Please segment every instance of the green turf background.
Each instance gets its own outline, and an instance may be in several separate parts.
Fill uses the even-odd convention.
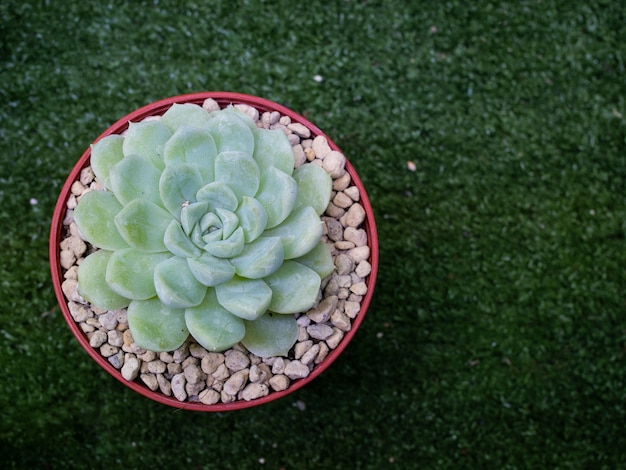
[[[389,468],[618,469],[626,458],[625,180],[626,176],[626,4],[619,1],[522,0],[505,2],[341,0],[335,1],[83,1],[3,0],[0,4],[0,434],[1,468],[374,469]],[[144,399],[107,375],[81,350],[65,324],[52,292],[47,255],[48,228],[56,198],[68,172],[91,141],[118,118],[151,101],[179,94],[212,90],[239,91],[275,100],[310,118],[338,144],[361,176],[374,207],[379,233],[381,263],[375,298],[356,338],[329,370],[299,392],[257,409],[221,414],[184,413]]]

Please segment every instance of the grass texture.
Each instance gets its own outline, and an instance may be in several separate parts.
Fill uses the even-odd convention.
[[[0,5],[0,441],[3,468],[379,469],[383,468],[616,469],[626,460],[626,275],[625,225],[626,217],[626,6],[619,1],[542,0],[447,2],[383,0],[291,1],[64,1],[4,0]],[[79,347],[64,321],[53,294],[47,255],[47,238],[53,206],[68,172],[92,140],[120,117],[149,102],[178,94],[210,90],[237,91],[275,100],[310,118],[338,144],[362,178],[375,211],[379,234],[381,263],[374,301],[356,338],[328,371],[300,391],[262,407],[231,413],[207,414],[178,411],[142,398],[104,373]]]

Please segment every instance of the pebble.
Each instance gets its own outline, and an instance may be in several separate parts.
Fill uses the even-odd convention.
[[[306,328],[309,335],[311,337],[318,340],[326,340],[329,336],[333,334],[333,328],[325,324],[313,324]]]
[[[177,400],[181,401],[185,401],[187,397],[187,393],[185,389],[186,381],[184,374],[180,373],[173,376],[171,382],[171,389],[174,396]]]
[[[287,376],[282,374],[278,374],[270,378],[269,383],[270,387],[275,391],[282,391],[288,388],[290,384],[290,380]]]
[[[209,405],[243,400],[250,401],[267,395],[272,391],[285,391],[293,381],[307,377],[315,366],[323,362],[340,343],[360,311],[361,302],[367,291],[366,277],[371,274],[370,250],[367,244],[367,233],[364,227],[365,215],[358,187],[352,185],[352,179],[346,169],[346,156],[331,148],[325,136],[313,136],[307,127],[275,111],[259,113],[255,108],[235,103],[236,108],[250,116],[260,128],[282,130],[292,145],[295,169],[308,161],[325,169],[333,179],[331,200],[323,215],[323,239],[330,245],[336,270],[322,282],[323,295],[313,308],[297,317],[298,339],[289,357],[259,358],[238,345],[223,353],[210,352],[193,341],[188,341],[175,351],[157,353],[140,349],[132,339],[125,309],[110,312],[91,306],[80,296],[77,281],[77,267],[91,248],[82,238],[72,217],[72,210],[85,192],[103,189],[102,182],[96,180],[91,167],[85,167],[71,189],[64,221],[68,234],[60,243],[59,254],[64,273],[63,291],[67,298],[70,312],[87,336],[92,347],[98,348],[103,356],[129,381],[139,379],[151,390],[159,390],[163,395],[176,397],[179,401],[195,401]],[[214,99],[206,99],[202,106],[211,112],[220,108]]]
[[[124,379],[128,381],[132,381],[136,379],[139,373],[140,367],[140,362],[136,357],[132,357],[127,359],[121,369],[121,373]]]
[[[295,360],[290,362],[286,365],[285,369],[284,374],[292,380],[304,378],[308,376],[310,372],[309,367],[298,360]]]
[[[245,401],[249,401],[269,395],[269,389],[267,385],[260,383],[249,383],[242,392],[241,396]]]

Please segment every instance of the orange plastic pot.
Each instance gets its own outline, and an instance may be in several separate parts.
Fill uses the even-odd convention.
[[[70,196],[72,184],[79,179],[81,171],[90,164],[90,148],[88,148],[72,169],[63,186],[54,209],[49,242],[49,253],[52,277],[55,294],[67,324],[83,349],[107,372],[132,390],[159,403],[182,409],[212,412],[221,412],[258,406],[283,397],[301,388],[316,378],[334,362],[352,340],[364,319],[373,295],[378,266],[378,241],[376,227],[372,208],[363,184],[350,162],[346,161],[346,169],[360,193],[360,203],[367,213],[362,228],[367,232],[370,255],[371,272],[366,279],[367,292],[362,301],[359,314],[353,319],[351,329],[346,333],[338,346],[330,351],[327,357],[311,371],[306,378],[293,381],[287,389],[282,391],[271,391],[267,396],[250,401],[240,400],[229,403],[221,403],[210,405],[197,402],[182,402],[159,391],[153,391],[138,380],[128,381],[123,378],[120,371],[113,366],[98,350],[90,346],[88,337],[74,320],[68,308],[68,301],[62,290],[63,272],[60,262],[60,250],[59,246],[63,232],[63,222],[66,216],[68,200]],[[305,125],[311,132],[311,138],[321,135],[326,138],[331,149],[339,150],[336,144],[317,127],[302,116],[283,106],[259,97],[229,92],[201,92],[168,98],[147,105],[125,116],[112,125],[96,139],[94,143],[110,134],[120,134],[128,128],[128,123],[140,121],[149,116],[161,115],[175,103],[192,103],[201,105],[207,98],[212,98],[222,107],[232,104],[247,104],[257,109],[259,113],[275,111],[290,117],[291,121]]]

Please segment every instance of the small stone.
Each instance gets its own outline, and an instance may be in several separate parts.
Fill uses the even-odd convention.
[[[366,245],[367,246],[356,247],[348,251],[347,255],[348,254],[357,264],[364,260],[368,259],[370,255],[370,248]]]
[[[339,286],[337,281],[335,278],[331,278],[327,283],[325,288],[324,289],[324,294],[326,297],[334,295],[337,295],[339,291]]]
[[[285,368],[284,374],[292,380],[304,378],[308,376],[310,372],[309,368],[299,360],[295,360],[287,364]]]
[[[201,361],[201,367],[203,371],[207,374],[213,374],[217,369],[219,365],[223,364],[225,359],[223,354],[219,353],[211,352],[203,357]]]
[[[267,112],[267,111],[263,113],[262,112],[260,120],[261,122],[261,126],[266,129],[268,129],[271,123],[270,122],[270,112]]]
[[[345,191],[349,186],[351,182],[351,178],[349,173],[347,171],[344,175],[338,178],[333,180],[333,190],[338,191]]]
[[[337,296],[332,295],[324,298],[320,302],[316,307],[307,312],[306,316],[316,323],[322,323],[326,322],[334,310],[336,309],[338,300]]]
[[[107,358],[108,361],[114,368],[119,369],[123,366],[124,362],[124,352],[120,349],[117,353]]]
[[[69,269],[76,261],[76,257],[74,253],[70,250],[61,250],[59,256],[59,261],[61,265],[64,269]]]
[[[311,321],[311,319],[306,315],[300,315],[302,316],[298,317],[296,321],[299,327],[305,327],[305,328],[310,325]],[[310,313],[310,310],[309,312],[306,313]]]
[[[314,361],[314,364],[319,364],[327,357],[330,350],[326,343],[324,342],[320,342],[319,345],[319,351],[317,356]]]
[[[76,259],[81,258],[87,250],[87,246],[83,240],[77,236],[69,236],[63,240],[60,244],[61,250],[67,250],[73,253]]]
[[[275,375],[269,380],[269,384],[271,388],[275,391],[281,391],[286,390],[290,384],[290,379],[286,375],[280,374],[279,375]]]
[[[215,371],[211,374],[215,379],[220,380],[226,380],[230,375],[230,373],[228,367],[224,364],[220,364]]]
[[[327,207],[325,213],[328,216],[334,219],[339,219],[345,215],[345,210],[336,206],[336,205],[331,202],[330,202]]]
[[[342,240],[334,243],[335,248],[340,251],[349,250],[356,247],[354,243],[349,241]]]
[[[333,204],[334,204],[338,207],[345,209],[349,208],[354,202],[352,199],[343,192],[337,192],[337,193],[333,199]]]
[[[123,347],[126,347],[131,345],[134,341],[132,334],[130,329],[128,329],[123,332]]]
[[[269,395],[269,389],[267,385],[260,383],[249,383],[244,389],[241,396],[245,401],[249,401],[263,397]]]
[[[327,217],[323,219],[326,225],[328,238],[333,241],[338,241],[343,239],[343,232],[344,230],[342,225],[339,221],[334,218]]]
[[[158,382],[156,377],[152,374],[147,374],[145,373],[140,375],[140,378],[145,385],[152,391],[156,391],[158,388]]]
[[[197,365],[201,362],[200,361],[199,359],[192,356],[188,356],[181,364],[183,369],[184,369],[191,366]]]
[[[178,363],[182,363],[185,360],[189,353],[189,344],[186,340],[186,342],[174,351],[173,354],[174,361]]]
[[[171,382],[165,378],[166,377],[162,374],[156,374],[157,381],[161,392],[162,393],[167,396],[171,396],[172,392],[171,387]]]
[[[117,353],[118,353],[119,350],[120,349],[107,343],[104,343],[100,348],[100,353],[103,357],[107,358]]]
[[[295,145],[300,143],[300,137],[297,135],[293,133],[287,136],[289,142],[292,147]]]
[[[79,181],[74,181],[71,186],[70,190],[73,195],[78,196],[82,195],[85,191],[85,185],[84,185]]]
[[[188,401],[198,401],[197,397],[200,392],[206,388],[206,383],[203,381],[194,383],[187,382],[185,386],[185,390],[188,396]]]
[[[218,403],[220,400],[220,393],[215,390],[211,389],[206,389],[198,394],[198,398],[201,403],[208,405],[212,405]]]
[[[190,343],[189,348],[189,353],[194,357],[202,359],[205,356],[209,354],[209,352],[204,348],[198,344],[196,343]]]
[[[249,372],[249,378],[250,382],[265,382],[271,377],[271,373],[269,365],[260,363],[262,364],[251,366]]]
[[[167,369],[167,365],[163,361],[156,359],[155,360],[148,362],[147,365],[148,371],[153,374],[164,374]]]
[[[311,148],[305,148],[304,150],[304,154],[307,161],[312,162],[316,157],[315,151]]]
[[[355,270],[355,272],[360,278],[364,278],[370,274],[372,269],[371,264],[366,260],[362,260],[357,266]]]
[[[319,347],[320,349],[319,343],[317,343],[307,350],[303,355],[300,360],[302,363],[308,366],[309,364],[313,363],[319,352]]]
[[[235,395],[242,390],[249,377],[249,369],[244,369],[234,373],[224,384],[223,391],[231,395]]]
[[[117,314],[114,310],[109,312],[105,313],[98,316],[98,319],[103,328],[107,330],[115,330],[118,322],[117,319]]]
[[[72,266],[65,272],[64,277],[64,279],[68,279],[77,280],[77,278],[78,266]]]
[[[117,330],[112,330],[107,332],[107,342],[111,345],[117,347],[122,347],[123,345],[123,333]]]
[[[274,375],[283,374],[285,367],[285,361],[282,357],[278,357],[274,362],[271,370]]]
[[[247,355],[241,351],[231,349],[225,353],[225,363],[229,370],[234,371],[234,372],[239,371],[248,367],[250,363],[249,359]]]
[[[297,144],[292,146],[292,150],[294,155],[294,168],[297,168],[301,166],[306,162],[306,158],[304,150],[301,144]]]
[[[309,138],[311,135],[310,129],[308,128],[304,125],[296,122],[297,123],[292,123],[287,125],[288,128],[295,134],[301,138]]]
[[[216,100],[212,98],[208,98],[204,100],[202,107],[209,112],[211,112],[220,110],[220,107]]]
[[[94,180],[95,176],[95,175],[90,165],[87,167],[82,169],[80,175],[79,180],[82,185],[87,186]]]
[[[323,162],[323,168],[333,179],[338,178],[344,175],[345,171],[345,165],[346,161],[345,156],[341,153],[337,151],[331,151],[324,157]]]
[[[360,303],[358,302],[350,301],[346,301],[344,305],[344,311],[347,316],[352,319],[356,317],[360,310]]]
[[[319,135],[314,138],[312,143],[312,147],[315,152],[316,156],[320,159],[324,159],[331,151],[331,149],[325,136]]]
[[[168,363],[167,366],[167,373],[172,376],[178,374],[182,373],[182,367],[180,363],[172,362],[174,363]]]
[[[77,280],[71,279],[66,279],[62,284],[62,290],[67,299],[72,303],[84,303],[84,299],[80,295],[78,292],[78,285]],[[79,321],[78,319],[74,321]]]
[[[302,326],[299,326],[297,341],[298,342],[303,342],[309,340],[309,336],[307,332],[306,327]]]
[[[171,388],[172,392],[177,400],[181,401],[185,401],[187,397],[187,394],[185,389],[186,381],[184,374],[180,373],[173,376],[171,382]]]
[[[329,337],[333,332],[333,328],[325,324],[311,324],[307,329],[308,334],[313,338],[320,340],[324,340]]]
[[[360,282],[355,284],[350,287],[350,291],[358,295],[365,295],[367,292],[367,286],[365,282]]]
[[[362,229],[358,229],[354,227],[348,226],[344,231],[344,239],[352,242],[357,246],[363,246],[367,244],[367,233]]]
[[[292,122],[290,117],[285,115],[283,117],[282,114],[279,120],[279,123],[285,126],[287,126]]]
[[[146,351],[138,356],[142,361],[146,362],[150,362],[155,360],[156,358],[156,352],[152,351]]]
[[[345,313],[338,309],[333,312],[331,319],[331,324],[336,327],[343,331],[349,331],[351,328],[351,324],[350,317]]]
[[[222,390],[220,394],[221,401],[225,404],[231,403],[232,402],[236,400],[236,396],[234,395],[229,394]]]
[[[335,265],[337,269],[337,274],[342,275],[348,274],[353,271],[355,267],[355,263],[349,255],[343,253],[335,256]]]
[[[309,340],[305,341],[297,342],[294,348],[294,353],[295,359],[299,359],[312,347],[313,343],[313,341]]]
[[[183,369],[185,377],[187,382],[194,384],[206,380],[207,376],[198,365],[189,365]]]
[[[355,186],[346,187],[343,191],[344,194],[351,198],[354,202],[358,202],[360,199],[360,194],[359,189]]]
[[[96,348],[98,348],[104,344],[107,340],[107,335],[104,331],[100,330],[96,330],[91,337],[89,342],[91,347]]]
[[[270,114],[270,116],[269,121],[270,125],[275,124],[279,122],[281,117],[280,112],[276,111],[272,111]]]
[[[167,364],[170,363],[174,362],[173,355],[169,352],[160,352],[159,355],[159,360]]]
[[[121,370],[121,373],[124,379],[128,381],[132,381],[136,379],[138,375],[140,368],[140,361],[136,358],[133,357],[127,360],[126,360]]]
[[[339,344],[343,338],[344,334],[341,330],[335,327],[334,329],[333,327],[333,334],[328,337],[325,341],[329,348],[331,349],[335,349]]]
[[[346,213],[341,217],[340,221],[344,227],[357,227],[364,222],[366,213],[364,209],[360,203],[353,203]]]

